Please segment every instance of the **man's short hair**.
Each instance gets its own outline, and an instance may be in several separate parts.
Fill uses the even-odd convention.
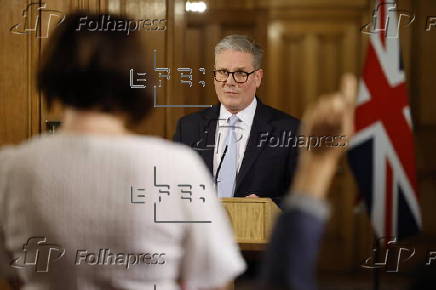
[[[65,106],[84,111],[98,111],[110,113],[122,112],[126,114],[129,122],[135,123],[143,119],[150,111],[152,107],[152,99],[148,92],[144,89],[131,88],[129,74],[130,68],[137,72],[146,72],[146,56],[138,32],[134,31],[127,35],[125,31],[111,30],[102,31],[96,30],[80,29],[80,25],[85,21],[100,23],[105,15],[79,11],[66,16],[65,21],[58,26],[51,37],[45,50],[38,74],[38,87],[42,92],[49,108],[56,99]],[[110,16],[112,21],[126,23],[130,20],[125,16],[110,14],[105,14]]]
[[[255,41],[250,39],[248,36],[242,35],[232,34],[234,35],[229,35],[225,37],[220,41],[219,41],[215,47],[215,54],[219,54],[225,50],[229,49],[238,51],[253,54],[253,63],[254,69],[260,69],[262,65],[262,60],[264,52],[260,45],[258,45]]]

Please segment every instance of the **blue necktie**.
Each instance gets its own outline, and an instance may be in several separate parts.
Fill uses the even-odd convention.
[[[228,134],[226,140],[225,155],[222,161],[220,171],[218,172],[217,185],[218,193],[218,197],[233,197],[234,193],[236,179],[237,165],[237,149],[235,129],[235,123],[239,120],[236,115],[232,115],[228,120]]]

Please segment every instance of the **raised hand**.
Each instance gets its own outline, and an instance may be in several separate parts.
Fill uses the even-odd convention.
[[[348,142],[353,133],[354,110],[357,93],[357,82],[355,77],[350,74],[345,74],[342,78],[340,91],[329,95],[323,96],[312,106],[306,111],[303,117],[301,130],[300,134],[307,138],[314,137],[319,139],[324,136],[344,136],[344,144],[341,146],[331,146],[331,144],[319,144],[319,146],[312,149],[302,148],[300,152],[299,163],[294,181],[293,191],[298,192],[303,192],[320,197],[324,197],[336,168],[337,162],[342,153],[346,151]]]

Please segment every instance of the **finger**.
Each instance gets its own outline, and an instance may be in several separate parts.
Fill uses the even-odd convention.
[[[345,73],[342,77],[341,82],[341,92],[344,97],[347,104],[347,106],[352,106],[353,106],[353,108],[357,98],[357,82],[356,78],[353,74],[349,73]]]
[[[344,110],[345,110],[347,105],[345,100],[343,96],[339,94],[334,94],[329,101],[329,110],[330,110],[332,114],[338,113],[342,114]]]

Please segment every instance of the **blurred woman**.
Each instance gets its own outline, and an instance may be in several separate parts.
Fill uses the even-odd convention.
[[[129,71],[148,72],[144,63],[147,57],[140,43],[138,32],[127,33],[122,27],[130,20],[122,16],[110,15],[109,29],[93,29],[109,15],[99,15],[77,12],[66,17],[51,37],[38,74],[38,83],[49,107],[58,101],[66,108],[62,127],[56,135],[35,137],[19,146],[4,148],[0,153],[0,277],[18,277],[23,289],[150,289],[161,290],[186,289],[216,289],[222,287],[245,269],[222,208],[216,197],[210,177],[201,160],[189,149],[155,137],[133,135],[127,128],[127,124],[140,122],[150,111],[153,104],[144,89],[129,88]]]

